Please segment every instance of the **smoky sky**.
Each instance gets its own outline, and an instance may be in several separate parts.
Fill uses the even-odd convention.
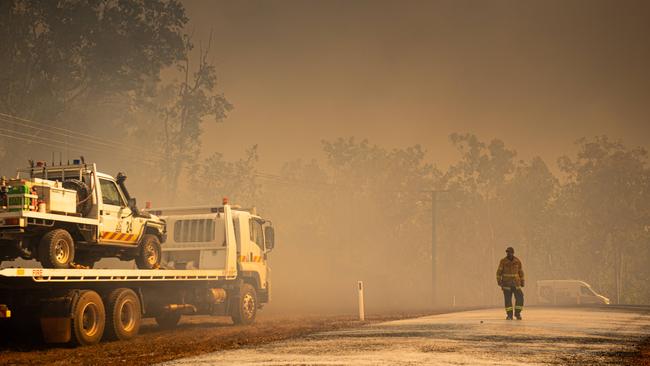
[[[274,169],[286,160],[319,155],[321,140],[353,135],[390,148],[421,143],[428,151],[428,158],[439,165],[449,164],[458,157],[447,140],[451,132],[475,132],[481,139],[501,138],[524,158],[540,155],[551,165],[559,155],[573,153],[575,139],[605,134],[632,146],[650,146],[650,1],[197,1],[185,1],[190,21],[188,28],[196,43],[204,47],[212,31],[211,59],[217,64],[221,91],[236,106],[224,123],[205,125],[204,152],[221,151],[229,158],[240,156],[248,145],[259,144],[262,168]]]

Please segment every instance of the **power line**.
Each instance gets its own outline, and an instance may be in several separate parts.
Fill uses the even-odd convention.
[[[4,132],[6,137],[13,138],[17,138],[23,141],[44,145],[61,149],[71,147],[66,142],[61,141],[39,136],[35,136],[27,133],[10,129],[3,129],[2,132]],[[82,151],[90,150],[101,153],[108,153],[115,154],[130,155],[128,151],[123,151],[119,149],[109,149],[92,145],[80,146],[79,144],[75,144],[72,148],[76,151]],[[143,160],[150,160],[151,162],[155,162],[159,160],[152,160],[145,157]],[[6,135],[7,132],[13,135]],[[38,141],[43,140],[45,141]]]
[[[80,133],[52,126],[46,129],[25,124],[30,123],[37,125],[47,126],[40,123],[0,113],[0,122],[8,123],[14,126],[19,126],[34,130],[78,140],[78,141],[71,144],[67,141],[62,141],[40,136],[33,133],[28,133],[11,128],[6,127],[1,131],[5,132],[4,137],[13,138],[19,140],[60,149],[68,149],[72,147],[74,150],[82,152],[88,150],[103,153],[130,155],[134,154],[140,156],[141,161],[147,161],[153,163],[157,163],[165,160],[164,156],[153,153],[145,149],[135,149],[131,146],[117,142],[113,144],[105,141],[98,137]],[[51,131],[50,129],[58,130],[66,132]],[[37,141],[40,139],[45,141]],[[9,133],[14,135],[7,135]],[[73,136],[77,134],[80,136]]]
[[[59,127],[50,125],[43,123],[18,117],[0,112],[0,117],[8,118],[13,123],[21,122],[22,125],[27,124],[28,127],[36,129],[43,130],[47,132],[52,132],[52,130],[59,131],[63,132],[53,132],[55,133],[75,138],[79,138],[96,140],[99,143],[106,143],[103,139],[99,137]],[[118,142],[117,144],[126,146],[127,145]],[[29,126],[30,125],[41,126],[39,127]]]
[[[20,126],[80,141],[72,145],[68,142],[40,136],[9,128],[0,130],[0,136],[59,149],[67,149],[71,148],[75,151],[82,152],[90,150],[100,153],[121,154],[130,157],[120,159],[125,161],[136,162],[131,157],[137,154],[139,163],[143,161],[155,164],[166,160],[165,156],[153,153],[149,150],[137,148],[118,142],[107,142],[99,137],[37,122],[2,113],[0,113],[0,121],[16,126]],[[321,181],[292,179],[280,175],[262,172],[255,172],[254,176],[276,184],[298,187],[322,191],[324,187],[350,191],[359,191],[364,187],[345,185]],[[399,193],[418,193],[429,192],[429,190],[379,189],[376,192]]]
[[[67,142],[58,140],[51,138],[49,138],[38,136],[28,133],[21,131],[14,130],[14,129],[5,128],[1,131],[5,132],[9,132],[24,136],[27,136],[27,138],[36,139],[40,139],[47,140],[47,141],[59,144],[67,144]],[[2,122],[1,118],[0,122]]]
[[[145,148],[135,146],[131,146],[118,141],[107,142],[103,138],[54,126],[9,115],[4,113],[0,113],[0,121],[28,128],[35,130],[66,137],[73,139],[113,148],[114,147],[119,146],[124,149],[128,149],[140,153],[146,153],[150,155],[153,154]]]
[[[77,140],[72,142],[68,141],[58,141],[63,144],[64,144],[67,149],[71,145],[79,145],[92,146],[94,150],[101,148],[114,150],[115,147],[123,150],[127,150],[138,154],[147,153],[149,156],[154,154],[145,150],[135,149],[126,145],[117,143],[114,145],[108,142],[96,142],[85,138],[68,135],[30,126],[19,125],[26,129],[31,129],[28,135],[34,138],[42,138],[36,135],[41,131],[49,135],[53,135],[57,137],[62,137],[67,140],[68,139]],[[0,118],[0,123],[8,123],[17,126],[16,122],[10,121]],[[26,133],[5,127],[5,130],[10,130],[22,134]]]
[[[289,179],[285,177],[268,173],[260,172],[252,174],[256,177],[268,180],[270,182],[287,186],[295,186],[315,190],[324,191],[321,187],[319,190],[318,186],[324,187],[328,187],[340,190],[349,191],[360,191],[365,187],[357,186],[343,185],[334,183]],[[374,189],[369,186],[365,186],[376,192],[387,193],[428,193],[432,190],[402,189]]]
[[[58,148],[60,148],[60,146],[55,145],[42,142],[34,141],[30,139],[13,136],[4,134],[5,130],[2,130],[2,132],[0,132],[0,136],[1,136],[18,140],[26,141],[29,142],[43,145]]]
[[[95,150],[95,152],[104,153],[110,152],[114,154],[117,152],[119,156],[120,155],[125,156],[126,152],[114,151],[116,150],[111,151],[98,149],[94,149],[87,147],[66,146],[59,143],[55,140],[55,143],[49,143],[47,138],[39,137],[38,138],[46,140],[47,141],[42,141],[34,140],[33,136],[16,131],[3,129],[4,130],[0,130],[0,136],[16,140],[25,141],[27,142],[59,149],[71,148],[75,151],[79,152],[83,152],[87,150]],[[158,160],[153,160],[144,157],[138,160],[155,164],[161,162]],[[135,160],[117,156],[118,159],[132,161],[134,162]],[[11,135],[11,133],[19,134],[19,136]],[[23,136],[27,135],[28,137],[20,137],[21,133]]]

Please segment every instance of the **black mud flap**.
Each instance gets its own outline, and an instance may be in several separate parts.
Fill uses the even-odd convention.
[[[73,302],[77,296],[77,292],[73,292],[70,296],[65,296],[47,299],[42,302],[40,320],[41,330],[45,343],[68,343],[71,339],[71,314]]]

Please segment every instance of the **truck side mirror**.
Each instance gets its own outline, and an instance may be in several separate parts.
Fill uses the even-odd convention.
[[[128,200],[128,204],[129,208],[133,211],[137,211],[137,207],[136,200],[135,198],[129,198]]]
[[[274,228],[271,226],[267,226],[264,228],[265,242],[265,246],[267,250],[272,250],[274,247]]]

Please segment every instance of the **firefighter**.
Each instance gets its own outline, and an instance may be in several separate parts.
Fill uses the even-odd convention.
[[[506,249],[506,257],[500,261],[496,274],[498,284],[502,289],[504,296],[505,308],[507,315],[507,320],[513,320],[513,312],[512,297],[514,293],[515,298],[514,315],[517,320],[522,320],[521,313],[524,303],[524,295],[522,289],[525,285],[524,274],[521,261],[514,255],[514,250],[511,246]]]

